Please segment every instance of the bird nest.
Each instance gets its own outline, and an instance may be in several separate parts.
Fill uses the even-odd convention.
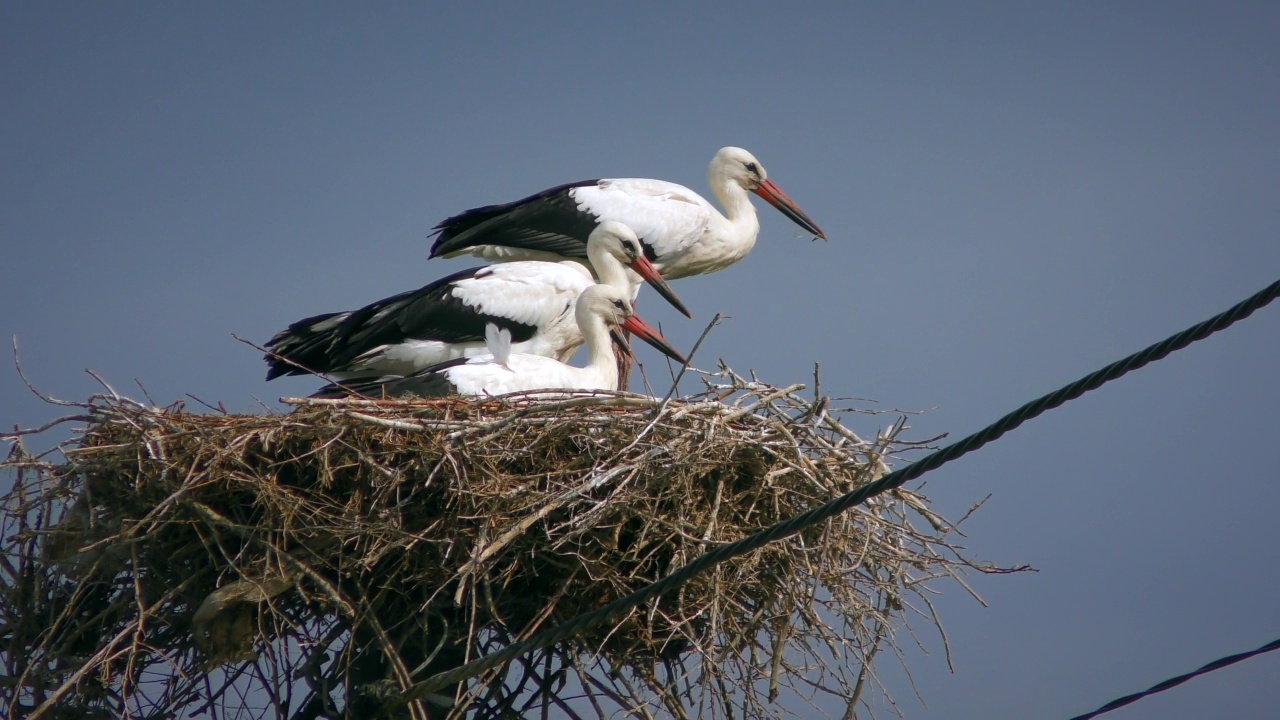
[[[409,685],[607,603],[681,567],[713,545],[735,540],[873,480],[903,451],[923,446],[901,440],[901,418],[864,440],[837,420],[851,412],[799,387],[775,388],[721,369],[700,394],[675,401],[615,393],[524,394],[476,400],[291,400],[291,412],[250,415],[193,412],[138,403],[111,392],[74,404],[77,413],[26,434],[74,428],[75,438],[36,456],[17,440],[3,467],[16,479],[3,504],[0,706],[9,717],[376,717],[516,717],[541,708],[566,717],[758,717],[830,692],[852,712],[873,680],[869,663],[917,613],[936,623],[926,594],[928,582],[971,566],[946,541],[953,528],[905,489],[716,568],[622,618],[407,706],[390,702]]]

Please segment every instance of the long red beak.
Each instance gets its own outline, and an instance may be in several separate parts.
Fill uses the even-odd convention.
[[[779,187],[770,180],[765,179],[754,192],[776,208],[794,222],[817,238],[826,239],[825,234]]]
[[[692,318],[692,314],[670,288],[665,279],[648,258],[640,255],[629,267],[638,274],[666,300],[688,318]]]
[[[662,335],[637,315],[631,315],[620,327],[640,338],[664,354],[683,365],[688,363],[686,358],[669,344]]]

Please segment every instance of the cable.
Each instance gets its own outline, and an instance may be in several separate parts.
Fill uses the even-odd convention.
[[[1280,280],[1224,312],[1026,404],[978,432],[836,499],[729,544],[721,545],[703,554],[682,568],[635,592],[498,651],[456,668],[436,674],[413,685],[388,704],[402,704],[466,679],[510,661],[524,653],[558,643],[581,631],[629,611],[680,585],[709,568],[801,531],[847,510],[878,494],[898,487],[995,440],[1024,423],[1125,375],[1171,354],[1228,327],[1280,297]]]
[[[1164,681],[1146,690],[1116,699],[1091,712],[1071,718],[1071,720],[1087,720],[1127,705],[1145,697],[1167,690],[1196,677],[1231,665],[1264,653],[1280,649],[1280,638],[1257,649],[1225,657],[1209,663],[1194,671]]]

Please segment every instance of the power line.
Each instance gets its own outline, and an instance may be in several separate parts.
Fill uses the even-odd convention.
[[[1029,420],[1220,331],[1245,318],[1280,296],[1280,280],[1220,314],[1107,366],[1070,384],[1026,404],[978,432],[836,499],[734,542],[713,548],[680,569],[635,592],[498,651],[456,668],[433,675],[410,687],[391,703],[401,704],[462,681],[512,660],[525,653],[558,643],[581,631],[627,612],[681,585],[693,577],[719,564],[811,527],[864,502],[871,497],[898,487],[995,440]]]
[[[1280,638],[1256,649],[1221,658],[1205,665],[1194,671],[1168,679],[1143,691],[1116,699],[1091,712],[1071,718],[1071,720],[1089,720],[1103,714],[1127,705],[1145,697],[1167,690],[1196,677],[1231,665],[1264,653],[1280,649]]]

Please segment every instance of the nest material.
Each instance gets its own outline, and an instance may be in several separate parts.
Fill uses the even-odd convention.
[[[372,717],[406,686],[620,597],[680,567],[715,543],[730,542],[871,481],[903,448],[900,421],[867,442],[839,423],[827,399],[800,397],[801,386],[778,389],[721,370],[703,395],[675,401],[608,393],[443,401],[300,401],[287,415],[198,414],[146,406],[115,395],[91,398],[73,418],[80,433],[56,462],[27,454],[18,443],[4,465],[17,479],[4,504],[2,682],[0,696],[8,716],[172,718],[209,712],[229,717]],[[779,692],[833,691],[855,708],[867,683],[869,663],[915,606],[930,618],[924,583],[967,565],[943,539],[950,528],[916,494],[901,491],[724,565],[612,624],[595,628],[516,664],[391,713],[403,717],[512,717],[546,705],[567,716],[751,717],[777,714]]]

